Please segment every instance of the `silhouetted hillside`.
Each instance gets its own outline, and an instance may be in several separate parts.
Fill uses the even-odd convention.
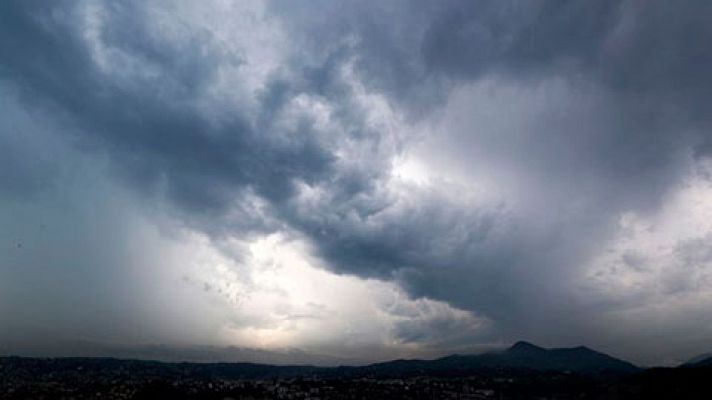
[[[526,342],[518,342],[511,347],[503,351],[474,355],[454,355],[430,361],[420,360],[399,360],[362,367],[373,373],[410,373],[414,372],[427,373],[487,370],[496,369],[528,369],[538,371],[572,372],[584,375],[593,376],[603,375],[610,376],[626,374],[637,372],[639,368],[630,363],[584,347],[545,349]]]
[[[279,366],[251,363],[164,363],[152,361],[122,360],[107,358],[67,358],[45,359],[14,357],[4,358],[0,364],[25,368],[40,368],[57,374],[82,368],[97,373],[110,373],[139,369],[146,373],[152,373],[168,377],[189,375],[194,376],[227,379],[249,379],[302,376],[356,377],[360,376],[445,375],[460,375],[476,372],[511,369],[522,370],[568,372],[591,376],[612,376],[637,372],[639,368],[630,363],[584,347],[549,349],[545,349],[526,342],[518,342],[506,350],[476,355],[453,355],[433,360],[397,360],[360,367],[347,367]]]

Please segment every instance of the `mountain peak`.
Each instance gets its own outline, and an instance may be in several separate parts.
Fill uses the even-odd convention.
[[[580,345],[582,346],[577,346],[570,349],[576,352],[599,353],[598,352],[588,347],[584,346]]]
[[[508,351],[513,352],[520,352],[525,351],[529,352],[534,351],[541,351],[546,350],[541,347],[535,345],[531,343],[524,341],[518,341],[509,348]]]

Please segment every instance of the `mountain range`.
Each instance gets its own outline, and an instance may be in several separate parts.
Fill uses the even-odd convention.
[[[619,375],[637,372],[641,369],[630,363],[590,349],[583,346],[568,348],[560,348],[546,349],[521,340],[505,350],[475,355],[453,355],[433,360],[398,360],[361,367],[361,369],[375,374],[404,373],[413,372],[428,373],[507,369],[544,371],[570,372],[585,375]]]
[[[320,367],[298,365],[284,366],[250,363],[170,363],[102,358],[67,358],[45,359],[12,357],[0,358],[0,365],[20,364],[60,370],[73,369],[87,365],[108,371],[118,368],[148,368],[162,371],[161,374],[191,374],[224,378],[251,378],[304,376],[347,377],[372,376],[381,377],[397,377],[421,375],[459,375],[495,373],[505,371],[526,371],[570,373],[592,377],[603,377],[620,376],[637,372],[641,369],[630,363],[584,347],[546,349],[526,342],[518,342],[507,349],[475,355],[453,355],[432,360],[397,360],[361,366]]]

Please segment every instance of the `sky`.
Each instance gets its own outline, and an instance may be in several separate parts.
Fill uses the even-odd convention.
[[[510,0],[484,1],[126,1],[64,0],[52,2],[9,0],[0,5],[0,354],[51,356],[93,355],[184,360],[238,360],[329,365],[488,351],[525,339],[543,346],[588,346],[643,365],[672,365],[712,349],[712,54],[712,3],[705,1]]]

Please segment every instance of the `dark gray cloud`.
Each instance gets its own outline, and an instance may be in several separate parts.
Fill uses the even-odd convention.
[[[80,145],[110,154],[127,178],[140,187],[149,188],[164,185],[166,194],[179,205],[202,212],[223,211],[238,190],[249,187],[265,197],[276,200],[290,196],[292,178],[297,177],[309,181],[328,171],[331,155],[308,132],[307,127],[295,126],[289,143],[280,143],[267,133],[273,114],[261,117],[262,124],[252,127],[238,111],[216,123],[201,114],[189,100],[201,95],[221,63],[240,61],[218,55],[207,33],[196,32],[177,43],[162,40],[146,30],[151,23],[137,4],[110,5],[105,8],[111,23],[102,25],[101,40],[111,51],[126,54],[131,58],[127,65],[112,65],[109,71],[102,71],[91,52],[90,45],[77,25],[79,8],[61,4],[48,8],[42,5],[6,3],[3,7],[3,53],[14,54],[3,63],[3,74],[35,104],[58,109],[67,124],[78,127]],[[264,103],[276,102],[270,97],[279,95],[279,91],[265,95]],[[277,112],[267,107],[266,112]]]
[[[0,60],[1,86],[26,108],[40,110],[56,142],[109,161],[111,177],[217,240],[280,231],[308,240],[329,271],[397,282],[414,298],[429,297],[487,317],[494,323],[485,340],[535,339],[552,344],[593,343],[611,347],[615,330],[595,316],[610,310],[606,299],[584,297],[579,284],[588,264],[610,245],[623,213],[656,214],[712,146],[708,105],[712,99],[710,40],[712,8],[707,2],[532,1],[390,3],[381,5],[353,2],[269,3],[264,24],[275,24],[277,58],[248,48],[252,32],[230,25],[248,44],[233,45],[216,30],[195,24],[174,5],[75,3],[4,2],[0,7],[0,52],[11,55]],[[5,124],[0,129],[0,181],[4,197],[25,196],[51,184],[56,160],[49,155],[29,162],[22,154],[41,148],[19,128]],[[394,160],[407,156],[419,158],[435,178],[426,188],[394,182]],[[405,322],[396,329],[404,342],[434,341],[440,328],[456,321]],[[678,250],[689,263],[705,264],[703,240],[692,249]],[[466,192],[481,185],[489,200],[472,200]],[[628,254],[626,264],[639,270],[645,259]],[[458,184],[439,178],[457,176]]]
[[[379,269],[382,277],[397,270],[414,293],[446,299],[460,306],[483,310],[518,324],[530,317],[536,326],[552,304],[538,311],[526,307],[533,296],[547,297],[550,291],[554,300],[567,288],[567,279],[606,236],[619,213],[628,210],[652,210],[659,207],[671,185],[685,173],[689,150],[708,140],[709,114],[698,108],[709,101],[709,84],[702,72],[710,63],[703,50],[709,31],[702,21],[709,12],[707,4],[691,2],[676,6],[663,2],[648,4],[609,2],[451,2],[418,10],[389,7],[360,9],[340,14],[341,6],[318,5],[313,13],[299,12],[297,32],[320,33],[314,37],[357,35],[358,70],[372,87],[387,92],[400,107],[413,108],[412,95],[422,89],[442,102],[442,90],[494,79],[510,89],[491,89],[498,104],[480,112],[483,103],[461,104],[460,115],[470,115],[461,126],[447,126],[452,132],[438,132],[447,148],[471,170],[486,168],[501,172],[502,180],[513,175],[517,184],[530,186],[520,192],[534,203],[520,215],[480,210],[474,213],[436,201],[434,210],[427,205],[403,209],[398,216],[366,231],[363,226],[373,226],[356,219],[353,227],[341,217],[331,226],[309,223],[320,248],[338,270],[370,274]],[[490,235],[490,226],[508,226],[512,232],[498,237]],[[469,225],[468,236],[451,238],[461,224]],[[576,214],[557,214],[557,210],[579,203]],[[438,242],[448,242],[445,252],[438,249]],[[562,282],[551,282],[554,275]]]
[[[352,227],[343,218],[329,228],[311,223],[312,232],[321,232],[316,241],[335,269],[359,274],[392,273],[413,294],[445,299],[462,308],[478,310],[498,322],[504,337],[528,336],[545,341],[594,340],[608,328],[591,326],[592,315],[576,302],[574,282],[589,258],[603,249],[620,213],[634,209],[645,214],[658,208],[686,172],[689,154],[701,155],[709,139],[710,114],[702,106],[710,101],[710,80],[703,74],[711,63],[704,47],[711,30],[701,21],[711,14],[708,5],[694,1],[674,6],[668,3],[572,2],[456,2],[415,11],[384,7],[353,13],[341,13],[323,5],[307,16],[297,30],[311,32],[312,24],[330,30],[328,36],[342,33],[317,17],[324,10],[357,38],[358,69],[367,84],[386,93],[407,112],[445,108],[443,95],[458,87],[494,81],[474,95],[490,99],[462,100],[453,116],[465,122],[443,126],[440,143],[446,149],[435,159],[446,166],[454,155],[466,171],[493,170],[498,177],[519,186],[523,209],[469,210],[436,201],[435,214],[429,206],[405,207],[396,218],[382,217],[380,225],[357,220]],[[461,225],[467,225],[468,236],[456,237]],[[431,98],[425,103],[417,96],[424,92]]]

